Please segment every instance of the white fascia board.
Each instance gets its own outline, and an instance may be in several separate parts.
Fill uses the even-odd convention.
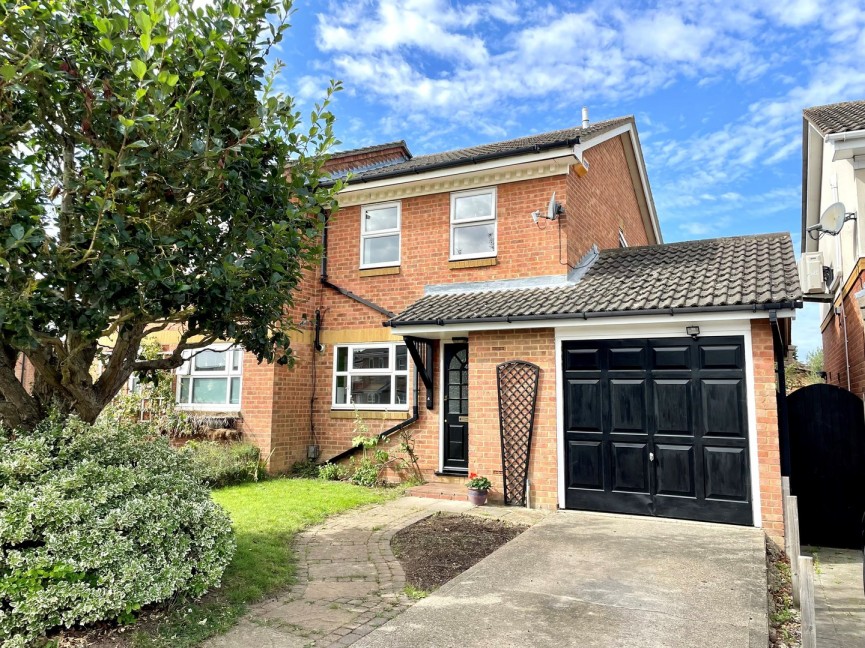
[[[565,160],[570,164],[575,163],[577,159],[573,152],[572,148],[563,147],[545,151],[473,164],[469,162],[462,166],[434,170],[413,174],[409,174],[367,182],[360,182],[353,184],[349,181],[339,194],[344,195],[356,192],[369,191],[399,185],[421,183],[458,176],[478,174],[489,171],[521,166],[529,166],[539,163]]]
[[[865,129],[859,129],[861,130],[848,131],[846,132],[829,134],[825,136],[825,141],[829,142],[846,141],[852,139],[860,139],[865,138]]]
[[[854,137],[850,137],[842,139],[827,140],[826,145],[832,147],[832,158],[833,162],[845,159],[850,159],[857,155],[865,154],[865,131],[857,131],[864,134]],[[846,133],[842,135],[850,135],[850,133]]]
[[[609,331],[612,327],[630,330],[662,323],[676,326],[684,336],[684,327],[691,324],[746,321],[757,319],[769,319],[769,311],[719,311],[703,313],[665,314],[622,316],[582,319],[554,319],[511,322],[480,322],[461,324],[406,326],[393,327],[392,331],[396,335],[441,338],[468,332],[502,330],[517,330],[543,328],[553,328],[564,333],[583,331],[587,333],[592,329],[599,329]],[[778,318],[795,318],[795,309],[776,310]],[[612,337],[607,331],[605,337]]]
[[[621,126],[611,130],[589,140],[586,144],[582,145],[583,151],[627,133],[629,136],[636,160],[643,192],[649,211],[653,230],[656,240],[659,244],[663,242],[660,232],[659,222],[648,183],[647,174],[641,148],[637,140],[634,126],[631,121]]]

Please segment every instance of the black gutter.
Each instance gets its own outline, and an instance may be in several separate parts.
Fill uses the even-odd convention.
[[[541,144],[536,144],[503,151],[498,151],[467,157],[458,158],[402,170],[396,170],[380,173],[367,177],[349,178],[349,184],[356,184],[434,171],[507,158],[530,153],[539,153],[557,148],[572,147],[580,142],[580,136]],[[322,182],[322,186],[331,186],[335,182]]]
[[[390,326],[395,328],[403,326],[437,325],[441,326],[480,323],[510,323],[528,321],[588,319],[629,316],[689,314],[711,312],[752,312],[784,310],[803,307],[803,302],[799,300],[760,304],[749,304],[714,306],[698,307],[683,307],[659,309],[566,313],[498,316],[471,318],[435,319],[395,322],[391,320],[384,322],[382,326]]]
[[[401,430],[415,423],[419,418],[419,378],[417,365],[415,366],[414,387],[414,403],[411,416],[379,434],[378,439],[379,441],[383,440],[392,434]],[[335,463],[353,456],[360,448],[360,446],[354,446],[328,459],[326,463]]]
[[[779,443],[781,470],[781,476],[791,476],[791,446],[789,426],[789,417],[787,403],[783,337],[777,315],[777,311],[770,311],[770,324],[772,328],[773,341],[776,369],[776,395],[779,435]]]

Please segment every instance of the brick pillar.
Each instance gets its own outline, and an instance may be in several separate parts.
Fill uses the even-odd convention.
[[[762,525],[766,533],[779,545],[783,547],[784,534],[782,502],[780,456],[776,390],[776,379],[773,340],[770,322],[766,319],[754,319],[751,324],[753,357],[753,367],[756,407],[758,462]]]

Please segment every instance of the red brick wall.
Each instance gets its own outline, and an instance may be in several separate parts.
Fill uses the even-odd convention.
[[[751,322],[754,380],[755,384],[759,485],[763,528],[770,537],[782,546],[784,535],[777,409],[775,363],[773,341],[769,319],[756,319]]]
[[[343,208],[331,218],[328,236],[328,280],[397,313],[422,296],[426,285],[567,274],[566,255],[581,255],[594,242],[605,248],[618,246],[618,228],[623,225],[630,244],[642,244],[648,240],[638,208],[621,141],[617,138],[589,150],[590,173],[578,181],[573,174],[506,183],[497,186],[497,265],[454,269],[448,260],[450,233],[450,192],[402,199],[401,263],[398,274],[366,277],[360,270],[360,206]],[[271,439],[266,452],[273,450],[272,469],[280,471],[305,455],[306,445],[314,441],[321,446],[323,460],[349,448],[355,421],[332,416],[331,409],[334,344],[341,342],[382,341],[389,339],[390,330],[382,327],[383,315],[319,284],[317,271],[312,270],[295,298],[294,319],[298,322],[304,313],[311,320],[316,309],[322,311],[322,335],[326,349],[322,352],[311,352],[311,332],[307,328],[303,346],[295,345],[298,361],[296,368],[275,367],[267,380],[274,406],[269,411],[253,401],[249,428],[255,434],[271,425]],[[415,424],[417,446],[422,452],[425,470],[430,474],[438,467],[439,422],[438,378],[436,374],[436,410],[425,409],[425,390],[421,388],[420,421]],[[542,222],[538,228],[529,215],[536,210],[545,210],[553,190],[566,211],[561,222]],[[372,432],[379,432],[397,423],[398,419],[383,420],[374,413],[364,413]],[[562,251],[560,260],[558,227],[562,226]],[[569,245],[569,237],[576,236],[580,243]],[[310,400],[314,416],[310,422]],[[247,409],[244,389],[244,417]]]
[[[553,329],[530,329],[511,331],[495,331],[472,333],[469,338],[469,392],[470,396],[469,419],[469,470],[490,477],[493,483],[492,501],[502,501],[502,467],[496,367],[500,363],[511,360],[524,360],[540,366],[537,405],[531,449],[529,474],[531,503],[532,507],[557,508],[557,428],[555,342]]]
[[[647,234],[631,180],[623,143],[619,136],[586,151],[585,156],[589,164],[589,172],[581,178],[572,172],[567,178],[567,216],[565,223],[568,245],[567,250],[569,262],[574,266],[594,243],[601,249],[619,247],[618,231],[622,228],[629,246],[647,245],[651,238]]]
[[[844,316],[846,317],[847,335],[847,353],[849,357],[850,391],[861,398],[865,397],[865,333],[862,316],[854,295],[858,291],[862,289],[865,278],[861,275],[853,282],[853,287],[843,299]],[[829,316],[828,326],[822,331],[824,355],[824,368],[827,373],[827,383],[848,389],[847,359],[845,355],[844,324],[842,314]]]

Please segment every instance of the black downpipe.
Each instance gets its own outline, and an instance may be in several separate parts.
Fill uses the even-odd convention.
[[[772,328],[773,340],[773,346],[776,368],[776,380],[777,386],[776,390],[779,436],[779,446],[781,466],[781,475],[790,477],[791,472],[791,446],[789,426],[789,419],[787,402],[783,336],[780,329],[780,324],[777,317],[777,311],[770,311],[770,324]]]
[[[419,375],[417,366],[415,366],[414,379],[414,398],[411,416],[379,434],[378,436],[379,442],[392,434],[401,430],[415,423],[419,418],[419,407],[418,403],[419,395]],[[353,455],[360,449],[357,445],[338,454],[326,461],[329,463],[335,463]]]
[[[327,245],[329,212],[325,212],[322,241],[321,282],[323,286],[330,288],[375,310],[388,317],[395,317],[393,313],[379,306],[329,282],[327,271],[328,249]],[[415,364],[414,381],[414,398],[411,416],[392,427],[379,434],[379,441],[392,434],[416,422],[419,418],[419,408],[418,404],[419,394],[419,379],[418,368]],[[336,462],[353,455],[359,447],[353,447],[329,459],[328,462]],[[316,344],[318,348],[321,321],[319,311],[316,311]]]
[[[328,222],[330,214],[326,212],[324,218],[324,225],[322,237],[322,249],[321,272],[320,280],[322,285],[335,291],[377,312],[386,317],[393,318],[395,314],[383,307],[352,292],[334,284],[329,281],[327,269],[328,261]]]

